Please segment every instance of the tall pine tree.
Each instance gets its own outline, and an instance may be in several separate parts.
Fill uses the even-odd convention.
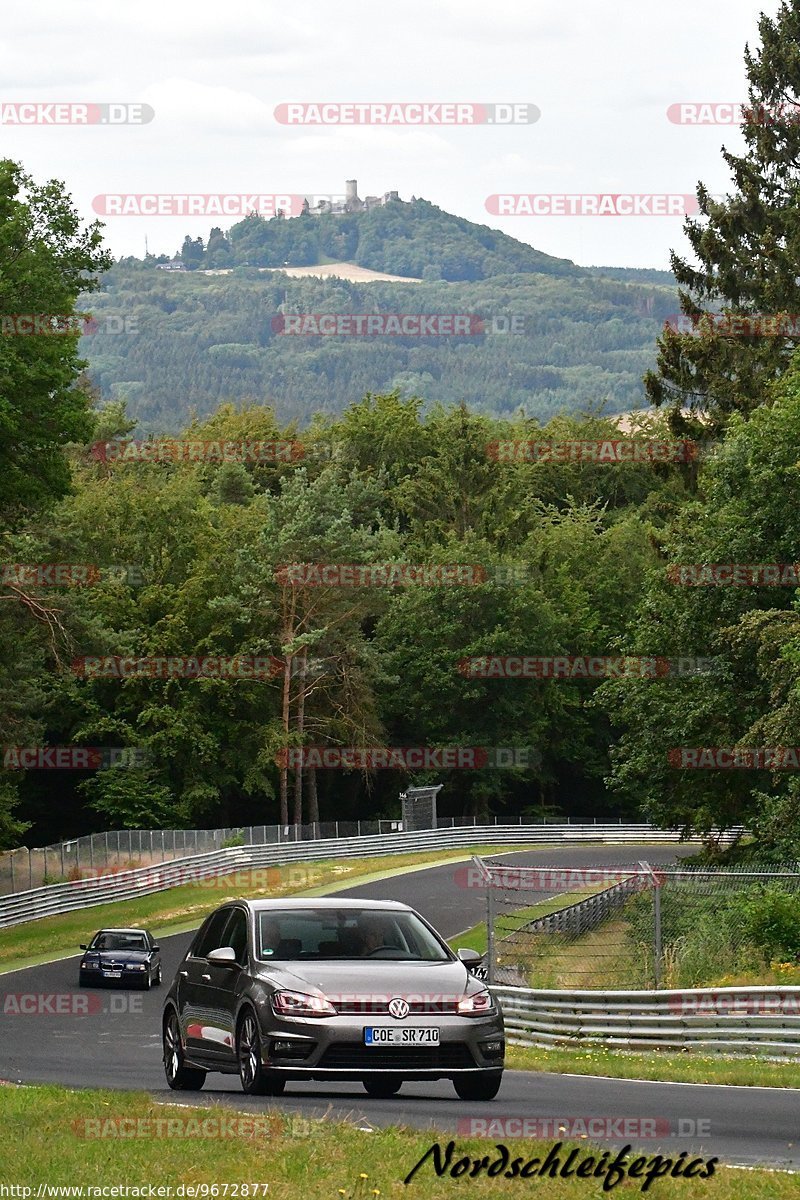
[[[680,286],[681,311],[687,319],[676,330],[666,326],[660,338],[657,369],[644,377],[650,402],[666,407],[675,434],[697,433],[701,414],[708,433],[718,434],[733,411],[746,414],[768,398],[768,384],[783,372],[800,338],[800,0],[784,0],[774,20],[763,14],[759,20],[760,47],[755,54],[745,47],[748,96],[742,129],[748,149],[738,157],[723,148],[722,155],[732,174],[733,188],[723,199],[715,200],[701,182],[696,189],[700,216],[687,218],[684,228],[696,259],[695,264],[672,252],[671,265]],[[778,335],[769,332],[768,316],[784,316]],[[736,317],[749,316],[751,321],[734,321]]]

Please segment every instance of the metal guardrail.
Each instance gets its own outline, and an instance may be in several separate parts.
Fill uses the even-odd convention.
[[[150,865],[42,887],[0,897],[0,928],[56,914],[150,894],[185,883],[226,875],[242,869],[275,866],[302,861],[319,861],[338,858],[381,856],[405,852],[468,847],[489,843],[498,845],[525,844],[619,843],[656,842],[672,845],[681,841],[680,831],[660,830],[644,824],[622,826],[611,824],[468,826],[414,832],[290,842],[280,844],[240,846],[174,859],[167,863]]]
[[[594,991],[538,990],[493,984],[492,991],[500,1003],[505,1019],[507,1040],[510,1044],[547,1048],[601,1045],[631,1050],[669,1050],[751,1055],[756,1052],[775,1057],[800,1057],[800,987],[742,987],[647,991]]]
[[[636,875],[612,885],[579,901],[559,909],[552,913],[526,923],[519,928],[527,933],[567,933],[577,937],[593,929],[610,915],[621,907],[632,893],[640,891],[642,886],[640,876]],[[517,930],[498,940],[504,942],[512,941]]]

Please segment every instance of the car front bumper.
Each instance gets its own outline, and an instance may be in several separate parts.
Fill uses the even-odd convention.
[[[357,1080],[367,1075],[389,1074],[422,1079],[452,1078],[463,1074],[503,1070],[505,1045],[503,1021],[499,1011],[476,1019],[451,1015],[411,1016],[401,1021],[385,1015],[343,1015],[316,1019],[298,1018],[278,1018],[265,1005],[261,1017],[262,1058],[264,1067],[290,1078]],[[440,1045],[365,1045],[364,1031],[367,1026],[387,1026],[398,1029],[413,1027],[439,1027]]]

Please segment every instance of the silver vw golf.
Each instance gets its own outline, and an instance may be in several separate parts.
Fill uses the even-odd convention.
[[[167,1082],[172,1089],[200,1089],[209,1070],[239,1075],[246,1094],[278,1095],[288,1080],[359,1080],[371,1096],[388,1097],[397,1093],[405,1080],[451,1079],[459,1098],[490,1101],[498,1092],[503,1072],[505,1044],[502,1016],[488,989],[467,970],[480,957],[468,949],[455,954],[421,915],[401,903],[332,899],[230,901],[210,915],[197,933],[165,998],[162,1021],[163,1053]]]

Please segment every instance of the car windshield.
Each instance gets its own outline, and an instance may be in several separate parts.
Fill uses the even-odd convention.
[[[441,942],[415,914],[406,912],[381,911],[373,909],[308,909],[262,911],[258,916],[258,958],[273,961],[347,959],[389,959],[395,961],[450,961],[451,957]]]
[[[145,934],[100,932],[94,937],[89,949],[103,951],[146,951],[148,948]]]

